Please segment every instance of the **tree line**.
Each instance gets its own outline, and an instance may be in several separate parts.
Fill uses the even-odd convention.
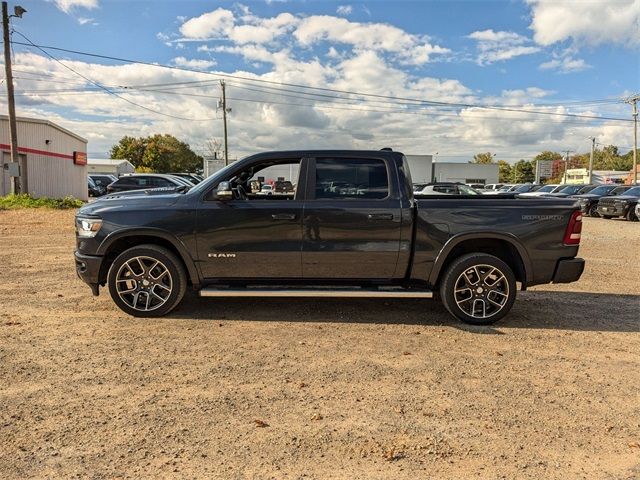
[[[553,162],[552,177],[545,180],[549,183],[561,183],[563,178],[565,166],[564,158],[561,153],[552,151],[542,151],[531,160],[521,159],[513,164],[503,160],[496,160],[496,155],[489,152],[477,153],[469,163],[486,164],[498,164],[499,170],[499,183],[526,183],[535,181],[536,164],[540,160],[549,160]],[[606,170],[629,171],[633,168],[633,151],[631,150],[624,155],[620,155],[619,148],[613,145],[609,145],[599,149],[595,148],[593,166],[594,170]],[[582,168],[588,168],[589,164],[590,152],[570,155],[567,164],[567,169]]]
[[[127,160],[133,164],[137,172],[147,173],[196,172],[202,172],[203,158],[195,153],[188,144],[169,134],[156,134],[148,137],[139,137],[125,136],[110,149],[111,158]]]

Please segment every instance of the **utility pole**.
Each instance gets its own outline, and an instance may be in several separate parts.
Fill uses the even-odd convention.
[[[223,114],[224,136],[224,158],[225,166],[229,165],[228,154],[228,141],[227,122],[227,118],[226,95],[226,89],[225,80],[220,81],[222,92],[222,106]]]
[[[593,168],[594,154],[596,139],[596,137],[589,137],[591,140],[591,147],[589,163],[588,183],[586,184],[592,184]]]
[[[563,180],[563,184],[566,184],[567,182],[567,174],[569,158],[569,154],[573,152],[574,151],[568,150],[562,152],[565,153],[565,166]]]
[[[635,95],[625,100],[626,103],[630,103],[633,109],[632,112],[634,123],[634,134],[633,157],[633,182],[636,186],[638,184],[637,163],[637,148],[638,150],[637,141],[637,128],[638,116],[637,103],[639,98],[640,100],[640,95]]]
[[[18,143],[13,80],[12,72],[9,23],[8,5],[6,1],[2,1],[2,18],[3,30],[4,52],[5,74],[5,80],[7,88],[8,106],[8,112],[10,131],[10,145],[11,161],[15,167],[19,165]],[[11,193],[20,193],[26,184],[26,169],[21,169],[24,171],[19,171],[19,176],[13,176],[11,184]],[[19,6],[15,6],[15,14],[10,17],[20,17],[27,11]]]

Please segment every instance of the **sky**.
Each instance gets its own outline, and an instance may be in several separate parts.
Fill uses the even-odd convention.
[[[375,149],[390,147],[408,154],[435,154],[444,161],[467,161],[481,151],[512,162],[545,150],[587,152],[593,135],[601,145],[616,144],[625,153],[633,143],[631,108],[623,99],[640,92],[640,0],[367,1],[353,2],[261,0],[257,1],[196,1],[20,0],[27,12],[20,18],[11,18],[17,115],[49,119],[87,138],[89,158],[108,158],[109,148],[122,137],[169,133],[190,144],[199,154],[210,154],[210,140],[222,139],[221,78],[226,81],[230,156],[234,158],[261,151],[307,148],[342,148]],[[51,47],[141,62],[133,63],[45,48]],[[6,97],[2,95],[0,108],[6,111]]]

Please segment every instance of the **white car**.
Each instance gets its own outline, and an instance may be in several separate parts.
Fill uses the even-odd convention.
[[[535,191],[520,194],[521,197],[534,197],[545,196],[558,191],[566,185],[554,184],[549,184],[543,186],[539,189]]]
[[[260,192],[257,193],[260,195],[273,195],[274,191],[274,189],[273,185],[263,185],[261,188]]]
[[[514,184],[497,184],[496,183],[495,188],[482,190],[484,191],[481,192],[486,195],[494,195],[498,194],[507,193],[511,188],[517,186]]]

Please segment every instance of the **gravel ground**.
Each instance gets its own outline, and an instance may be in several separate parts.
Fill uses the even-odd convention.
[[[96,299],[75,275],[73,260],[73,212],[44,210],[0,211],[0,478],[121,478],[130,477],[247,478],[451,478],[640,479],[640,223],[586,218],[581,253],[588,265],[580,283],[544,286],[522,293],[510,315],[495,327],[468,327],[453,320],[440,305],[432,301],[201,299],[191,294],[168,318],[149,320],[130,318],[116,308],[105,291]]]

